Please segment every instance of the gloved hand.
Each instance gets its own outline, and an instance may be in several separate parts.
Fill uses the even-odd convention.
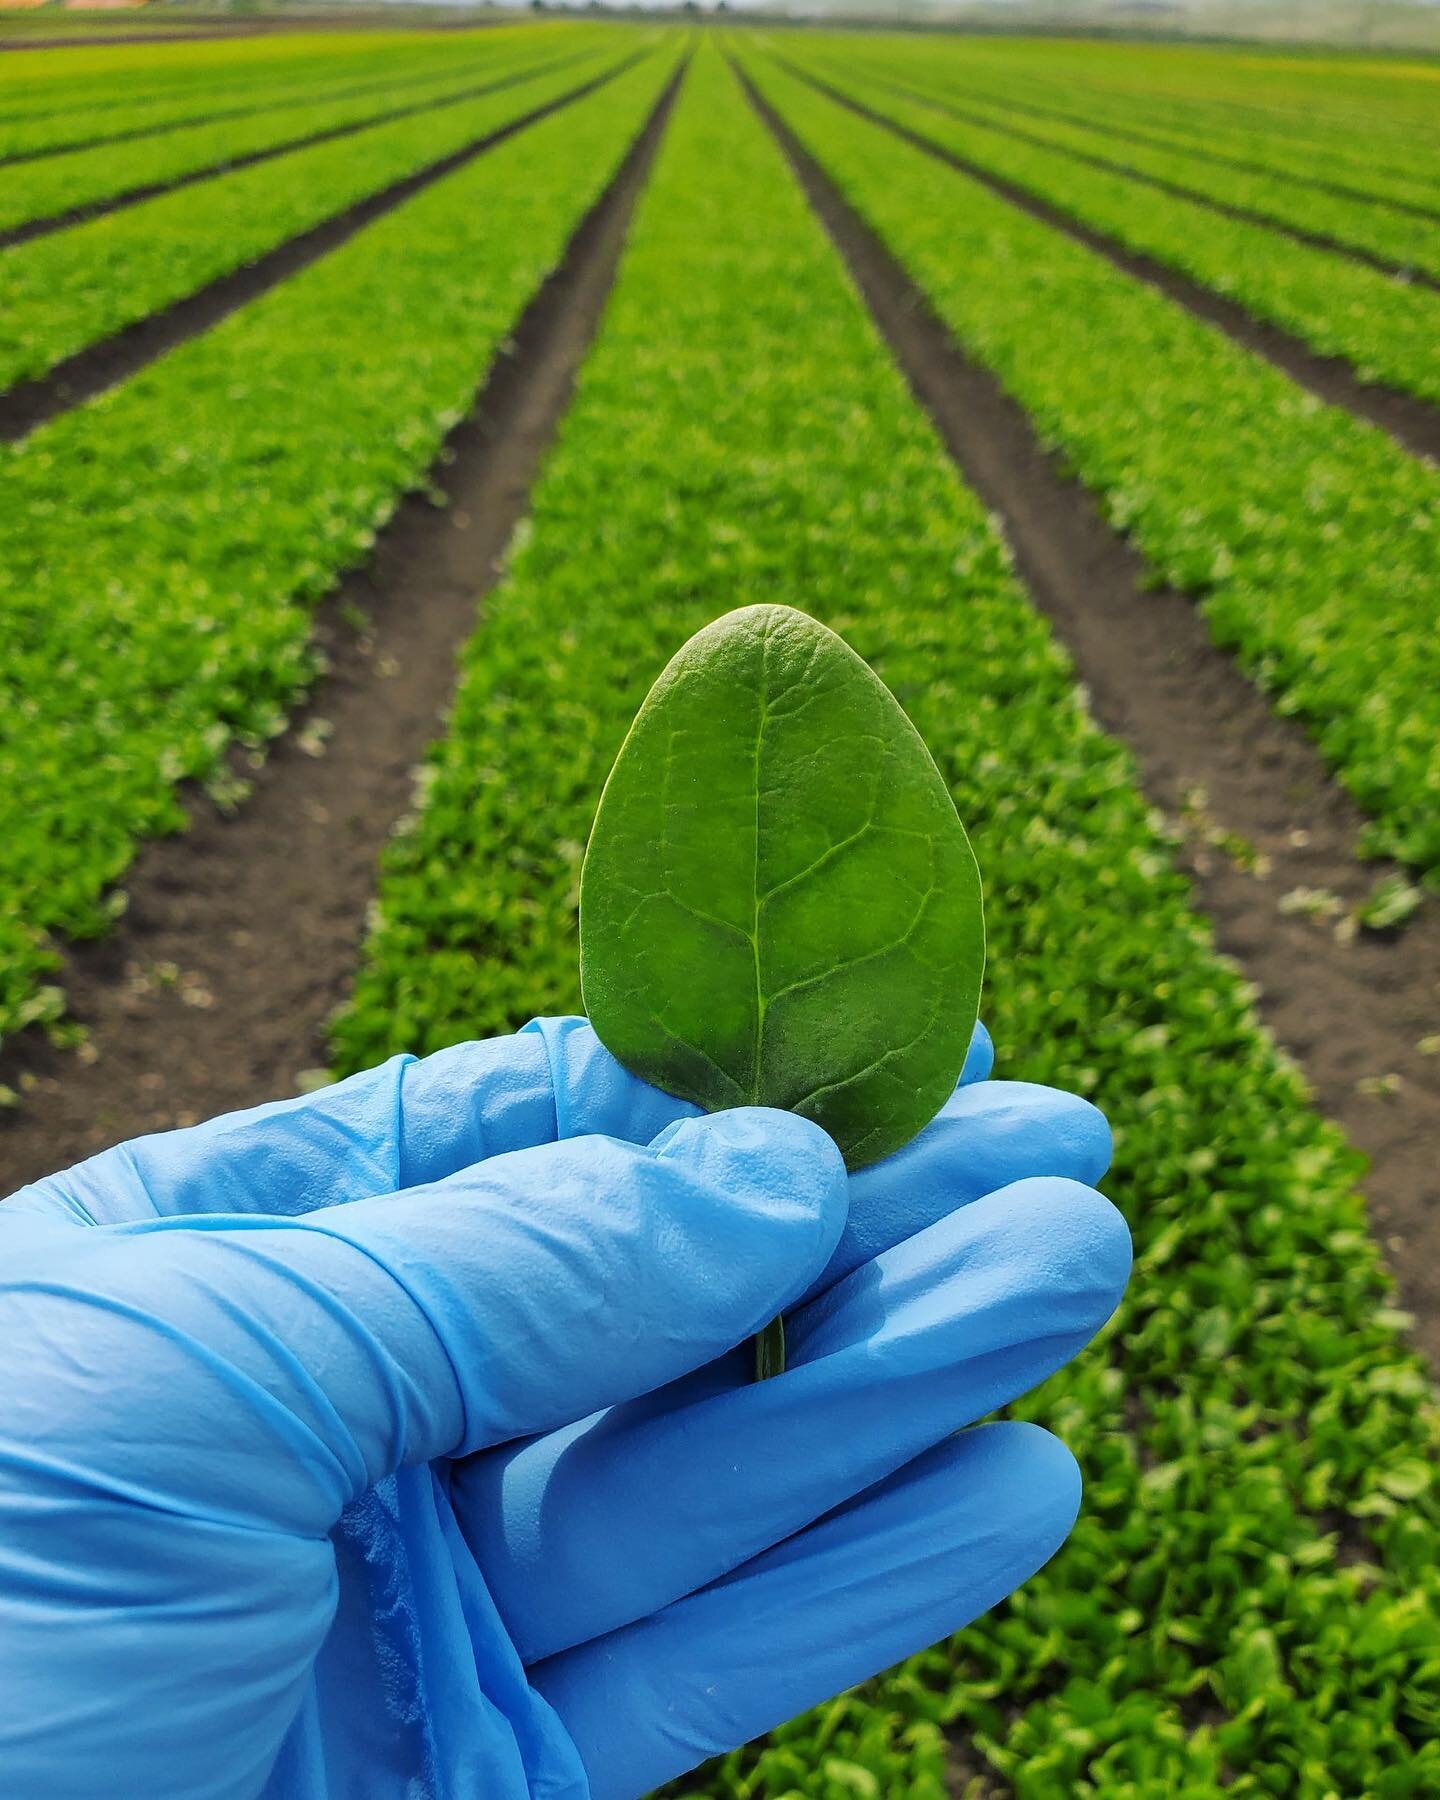
[[[1080,1493],[1073,1459],[1038,1427],[1002,1422],[951,1435],[1044,1377],[1078,1350],[1113,1310],[1129,1268],[1126,1227],[1092,1187],[1108,1160],[1107,1128],[1084,1101],[1036,1087],[990,1081],[983,1032],[952,1102],[905,1152],[848,1180],[831,1140],[798,1117],[756,1108],[704,1118],[621,1071],[581,1020],[546,1020],[507,1038],[391,1063],[316,1094],[125,1145],[15,1195],[0,1208],[0,1762],[4,1792],[36,1800],[345,1795],[626,1800],[957,1628],[1022,1582],[1067,1535]],[[741,1344],[783,1305],[790,1313],[790,1371],[756,1386]]]

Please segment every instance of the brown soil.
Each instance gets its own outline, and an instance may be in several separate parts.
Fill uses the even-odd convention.
[[[1276,236],[1344,257],[1399,282],[1440,292],[1440,281],[1423,271],[1403,265],[1328,234],[1307,230],[1243,205],[1224,201],[1182,183],[1143,172],[1117,159],[1054,142],[1014,124],[1001,124],[992,117],[876,77],[877,84],[921,105],[1031,145],[1056,156],[1120,176],[1136,184],[1190,202],[1220,216],[1260,227]]]
[[[142,202],[331,141],[425,112],[440,110],[534,79],[582,58],[584,51],[441,97],[398,106],[351,123],[327,128],[241,155],[229,157],[170,179],[133,188],[122,194],[86,204],[0,232],[0,251],[11,248],[100,217],[127,209]]]
[[[1365,817],[1330,775],[1300,727],[1278,717],[1209,635],[1199,610],[1178,592],[1147,590],[1142,559],[1107,527],[1090,498],[1041,447],[1027,418],[988,371],[967,360],[908,276],[752,87],[750,97],[781,144],[921,403],[927,408],[962,474],[998,516],[1031,593],[1071,651],[1101,725],[1133,746],[1147,795],[1174,820],[1188,817],[1186,862],[1220,945],[1258,986],[1260,1012],[1280,1043],[1299,1060],[1320,1106],[1371,1159],[1366,1188],[1375,1229],[1390,1256],[1421,1347],[1440,1365],[1440,1057],[1421,1053],[1418,1042],[1440,1031],[1440,908],[1431,902],[1392,940],[1362,933],[1349,943],[1337,941],[1332,925],[1280,910],[1282,897],[1299,888],[1330,891],[1352,905],[1367,893],[1381,870],[1355,856]],[[1266,874],[1248,873],[1214,840],[1221,832],[1238,833],[1269,861]],[[1385,1076],[1399,1078],[1392,1094],[1372,1085]],[[1203,808],[1186,804],[1201,789]]]
[[[950,1800],[996,1800],[1005,1791],[995,1774],[961,1737],[953,1726],[947,1736],[944,1776],[945,1792]]]
[[[302,1070],[325,1064],[325,1023],[345,994],[357,963],[378,853],[411,798],[413,770],[452,693],[457,651],[476,624],[477,603],[491,584],[598,322],[628,227],[681,79],[677,73],[607,192],[576,232],[563,263],[536,294],[468,417],[451,435],[431,477],[446,497],[443,510],[415,496],[403,502],[364,570],[346,579],[323,611],[318,633],[331,659],[330,671],[269,757],[242,812],[228,819],[194,796],[188,833],[143,847],[127,884],[130,909],[108,940],[68,950],[62,980],[90,1039],[81,1054],[55,1052],[35,1033],[15,1042],[0,1063],[0,1080],[21,1087],[23,1105],[0,1120],[0,1194],[122,1138],[294,1092]],[[368,620],[360,634],[343,623],[355,608]],[[332,728],[319,756],[314,751],[321,717]]]
[[[791,72],[850,112],[886,130],[941,163],[969,177],[1021,211],[1105,257],[1119,269],[1157,289],[1192,314],[1216,326],[1243,347],[1268,360],[1317,397],[1382,428],[1413,454],[1440,461],[1440,407],[1393,387],[1363,382],[1344,359],[1317,354],[1282,329],[1255,320],[1242,306],[1149,257],[1131,251],[1110,236],[1085,225],[1019,186],[936,144],[801,69],[787,64]]]
[[[594,92],[633,65],[644,52],[636,52],[564,94],[533,109],[287,241],[254,262],[211,283],[191,295],[59,363],[44,376],[20,383],[0,394],[0,443],[15,443],[41,425],[131,377],[150,362],[221,322],[224,318],[344,244],[360,230],[507,139]]]

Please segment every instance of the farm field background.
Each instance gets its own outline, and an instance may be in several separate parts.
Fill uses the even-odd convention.
[[[580,858],[602,778],[652,676],[685,635],[737,604],[776,600],[821,616],[877,667],[934,750],[985,872],[991,952],[984,1007],[1004,1075],[1068,1086],[1103,1106],[1117,1133],[1110,1192],[1136,1237],[1130,1296],[1100,1342],[1015,1409],[1064,1436],[1087,1477],[1080,1525],[1049,1567],[966,1632],[677,1784],[685,1796],[1267,1795],[1391,1800],[1440,1792],[1440,1540],[1433,1375],[1440,1311],[1440,65],[1414,59],[1046,40],[530,20],[469,32],[363,30],[31,51],[0,66],[0,1192],[107,1142],[577,1006],[575,910]]]

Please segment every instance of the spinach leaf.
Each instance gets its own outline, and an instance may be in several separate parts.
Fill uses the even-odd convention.
[[[581,979],[586,1009],[601,1040],[631,1071],[711,1111],[750,1103],[787,1108],[815,1120],[836,1140],[852,1170],[900,1148],[937,1112],[958,1079],[975,1021],[984,959],[979,871],[945,783],[913,725],[877,676],[833,631],[788,606],[756,605],[725,615],[688,640],[662,673],[637,714],[605,787],[586,854],[581,885]]]

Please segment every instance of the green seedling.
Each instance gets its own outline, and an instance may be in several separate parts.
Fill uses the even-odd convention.
[[[1423,904],[1423,895],[1420,889],[1400,873],[1392,873],[1380,879],[1363,902],[1356,909],[1355,917],[1361,927],[1373,933],[1381,934],[1396,930],[1410,919]]]
[[[580,907],[581,981],[586,1010],[602,1042],[635,1074],[710,1111],[749,1104],[788,1108],[823,1126],[854,1170],[898,1150],[934,1116],[955,1086],[973,1033],[985,954],[979,871],[948,789],[914,726],[876,674],[833,631],[787,606],[756,605],[723,616],[688,641],[665,668],[638,712],[604,789],[583,866]],[[757,1341],[757,1376],[784,1368],[783,1327],[778,1320]]]

